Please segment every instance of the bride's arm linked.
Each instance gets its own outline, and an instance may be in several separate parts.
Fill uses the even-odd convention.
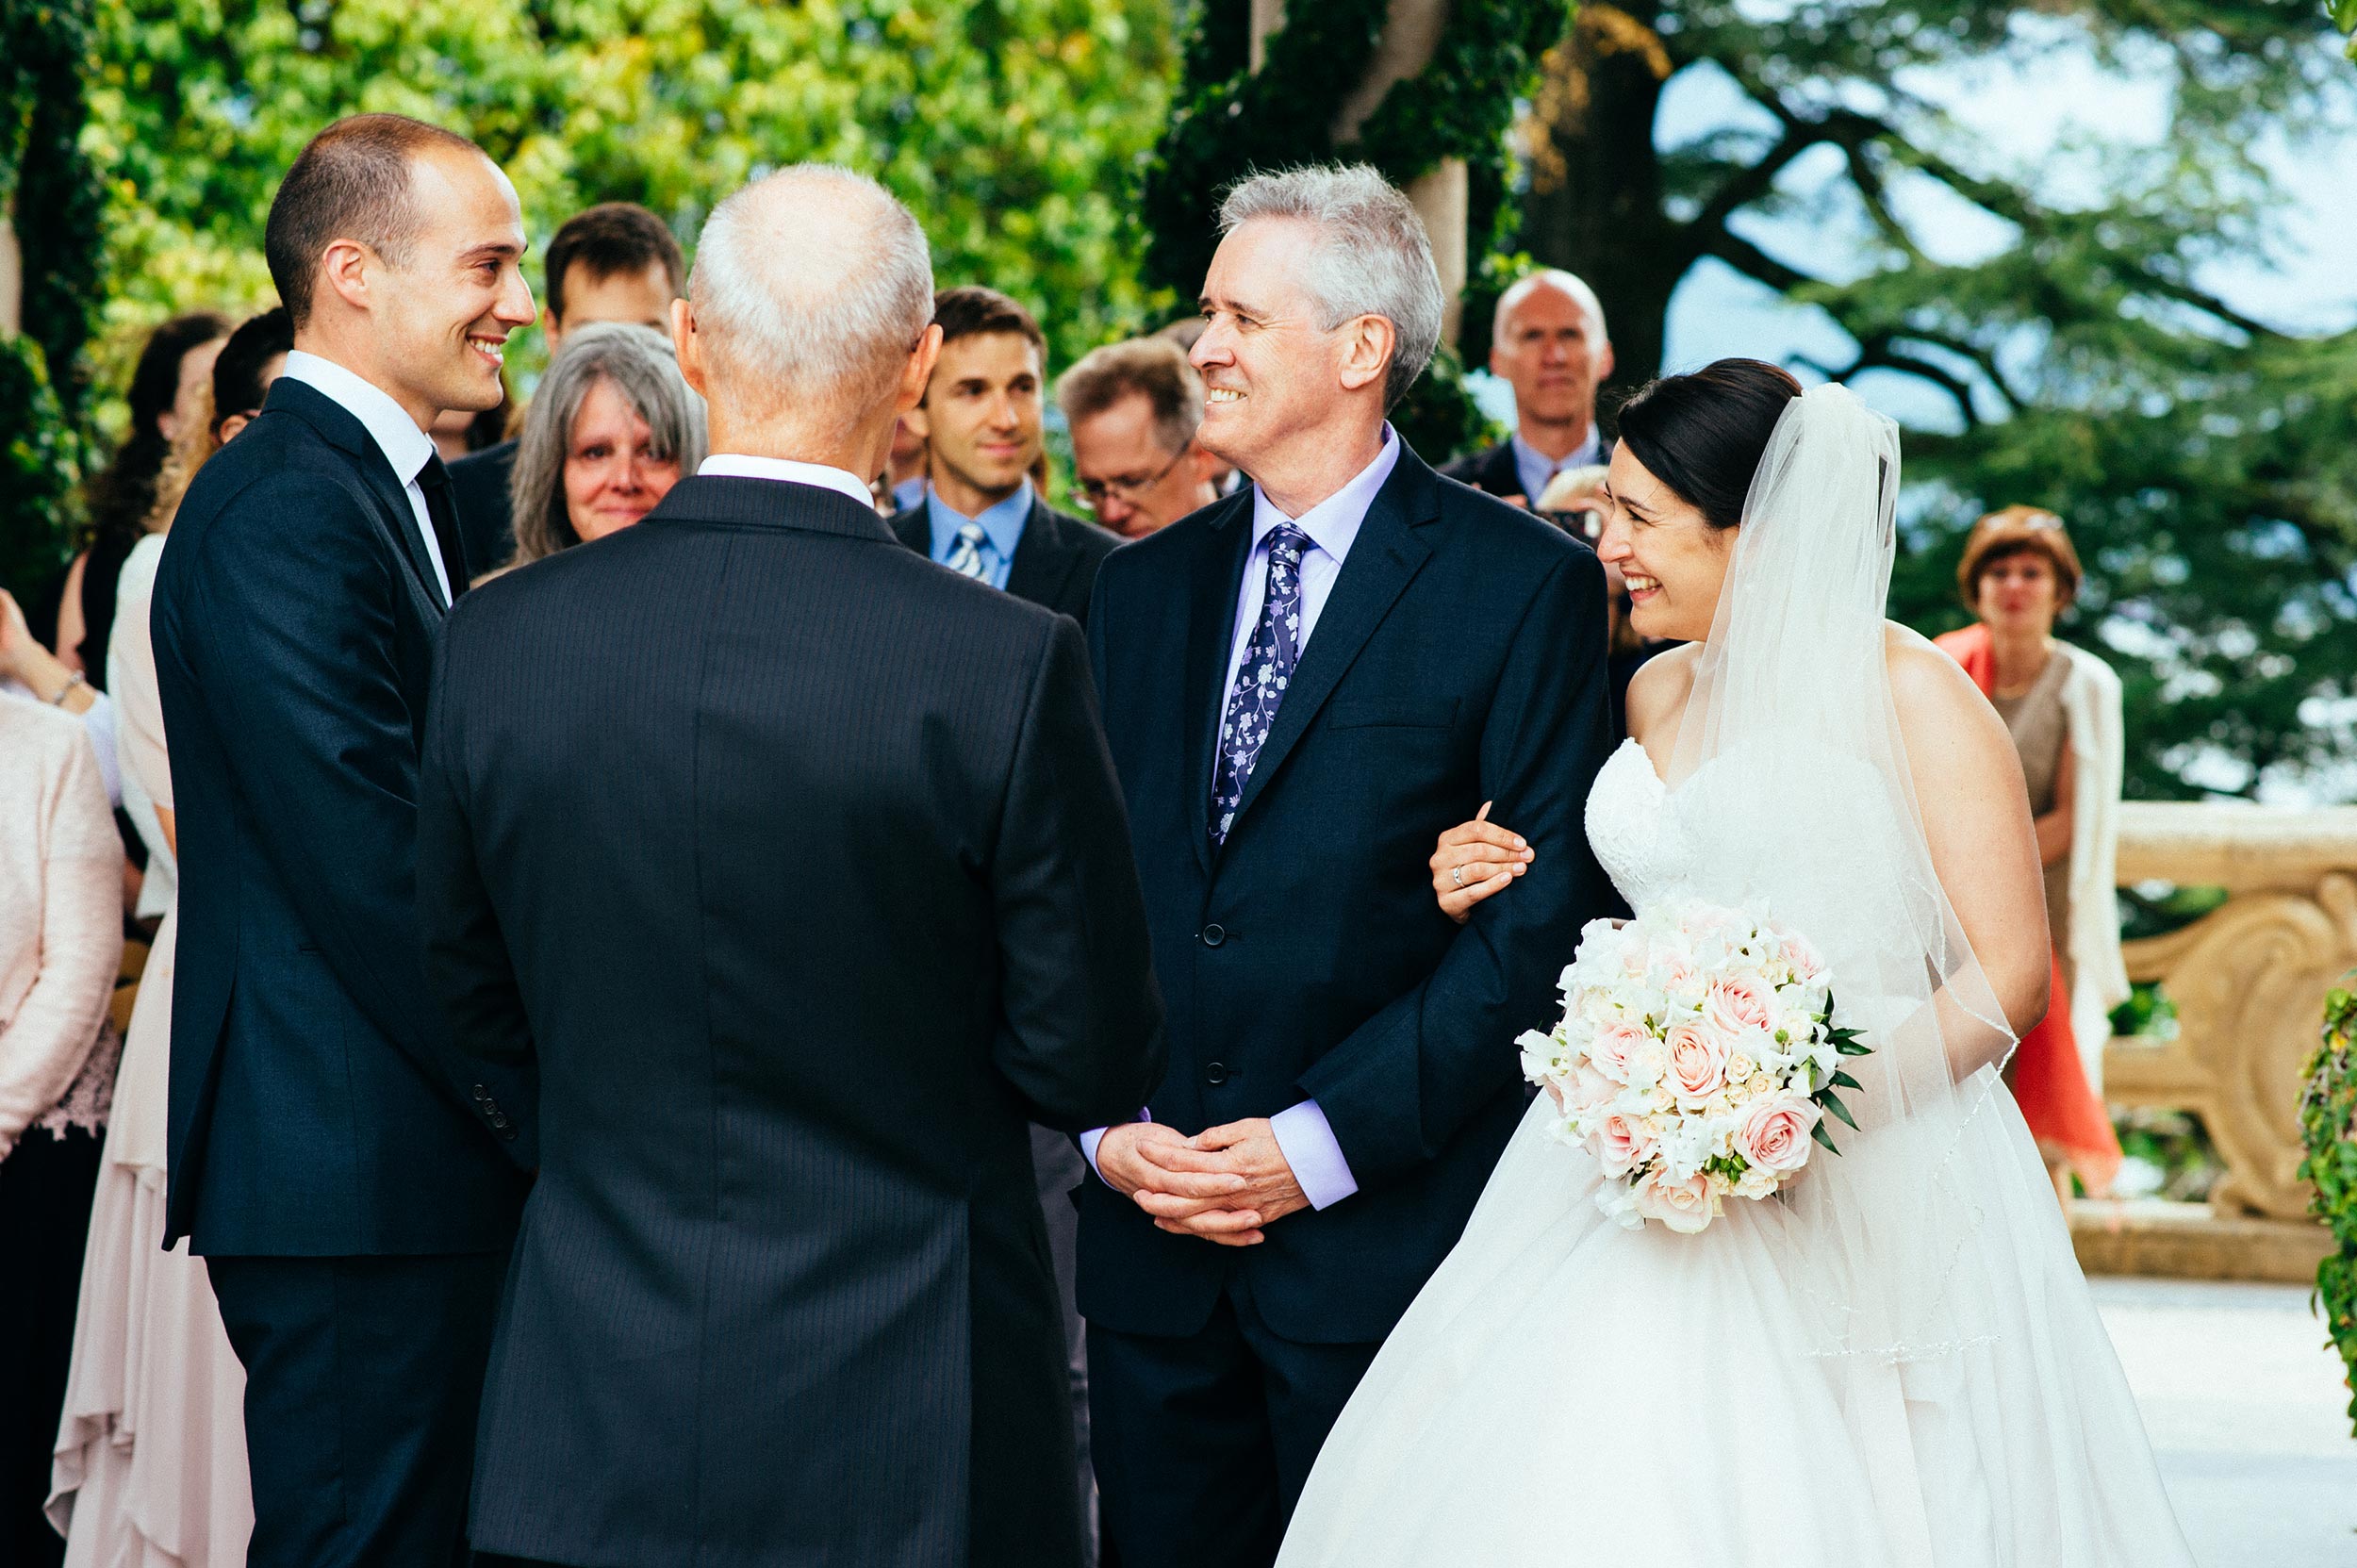
[[[2011,1030],[2011,1037],[1997,1032],[1942,986],[1933,999],[1955,1081],[2003,1059],[2014,1041],[2044,1017],[2052,972],[2038,844],[2017,753],[2002,718],[1953,659],[1924,644],[1894,645],[1890,656],[1891,692],[1933,868]]]

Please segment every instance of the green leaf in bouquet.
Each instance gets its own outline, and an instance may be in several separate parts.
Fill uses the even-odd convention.
[[[1838,1053],[1846,1056],[1860,1056],[1871,1054],[1871,1048],[1859,1044],[1856,1040],[1837,1038],[1834,1042]]]
[[[1829,1152],[1837,1155],[1840,1152],[1821,1120],[1812,1127],[1812,1135],[1815,1141],[1822,1145]]]
[[[1824,1107],[1838,1116],[1854,1130],[1857,1130],[1857,1125],[1851,1114],[1839,1099],[1828,1090],[1820,1098]]]
[[[1832,1076],[1830,1082],[1832,1086],[1854,1089],[1861,1089],[1862,1085],[1846,1072],[1837,1070]]]

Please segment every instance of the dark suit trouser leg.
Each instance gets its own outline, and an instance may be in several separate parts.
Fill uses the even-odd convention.
[[[1077,1476],[1084,1545],[1083,1568],[1095,1568],[1099,1526],[1090,1443],[1086,1339],[1076,1303],[1078,1215],[1072,1197],[1073,1188],[1092,1175],[1070,1136],[1034,1125],[1030,1131],[1035,1176],[1065,1329],[1072,1409],[1078,1461]]]
[[[1123,1568],[1263,1568],[1274,1560],[1285,1527],[1323,1443],[1380,1345],[1372,1344],[1311,1345],[1286,1340],[1266,1328],[1244,1289],[1231,1284],[1200,1333],[1176,1338],[1131,1335],[1093,1326],[1088,1329],[1094,1449],[1108,1541],[1118,1550]]]
[[[282,1258],[210,1257],[206,1263],[225,1329],[249,1378],[244,1405],[255,1520],[248,1559],[250,1568],[439,1568],[465,1561],[464,1533],[478,1408],[505,1257],[489,1253],[404,1257]]]

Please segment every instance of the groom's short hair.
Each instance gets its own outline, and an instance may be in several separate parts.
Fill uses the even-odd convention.
[[[838,167],[805,163],[788,168],[749,185],[719,204],[703,227],[689,279],[688,299],[717,395],[743,401],[757,417],[789,420],[815,435],[840,437],[891,394],[911,353],[932,322],[934,304],[930,253],[923,231],[908,209],[873,180]]]
[[[367,113],[339,120],[314,138],[293,162],[273,198],[265,226],[265,258],[279,296],[297,330],[310,318],[316,278],[326,246],[340,238],[365,243],[393,268],[405,266],[422,222],[411,194],[413,159],[428,151],[465,151],[486,157],[468,139],[420,121],[391,113]]]

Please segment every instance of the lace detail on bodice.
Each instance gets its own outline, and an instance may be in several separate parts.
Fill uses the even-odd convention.
[[[1614,751],[1596,776],[1586,806],[1586,827],[1593,852],[1633,911],[1686,890],[1691,867],[1691,850],[1688,836],[1672,805],[1671,796],[1640,744],[1631,738]]]

